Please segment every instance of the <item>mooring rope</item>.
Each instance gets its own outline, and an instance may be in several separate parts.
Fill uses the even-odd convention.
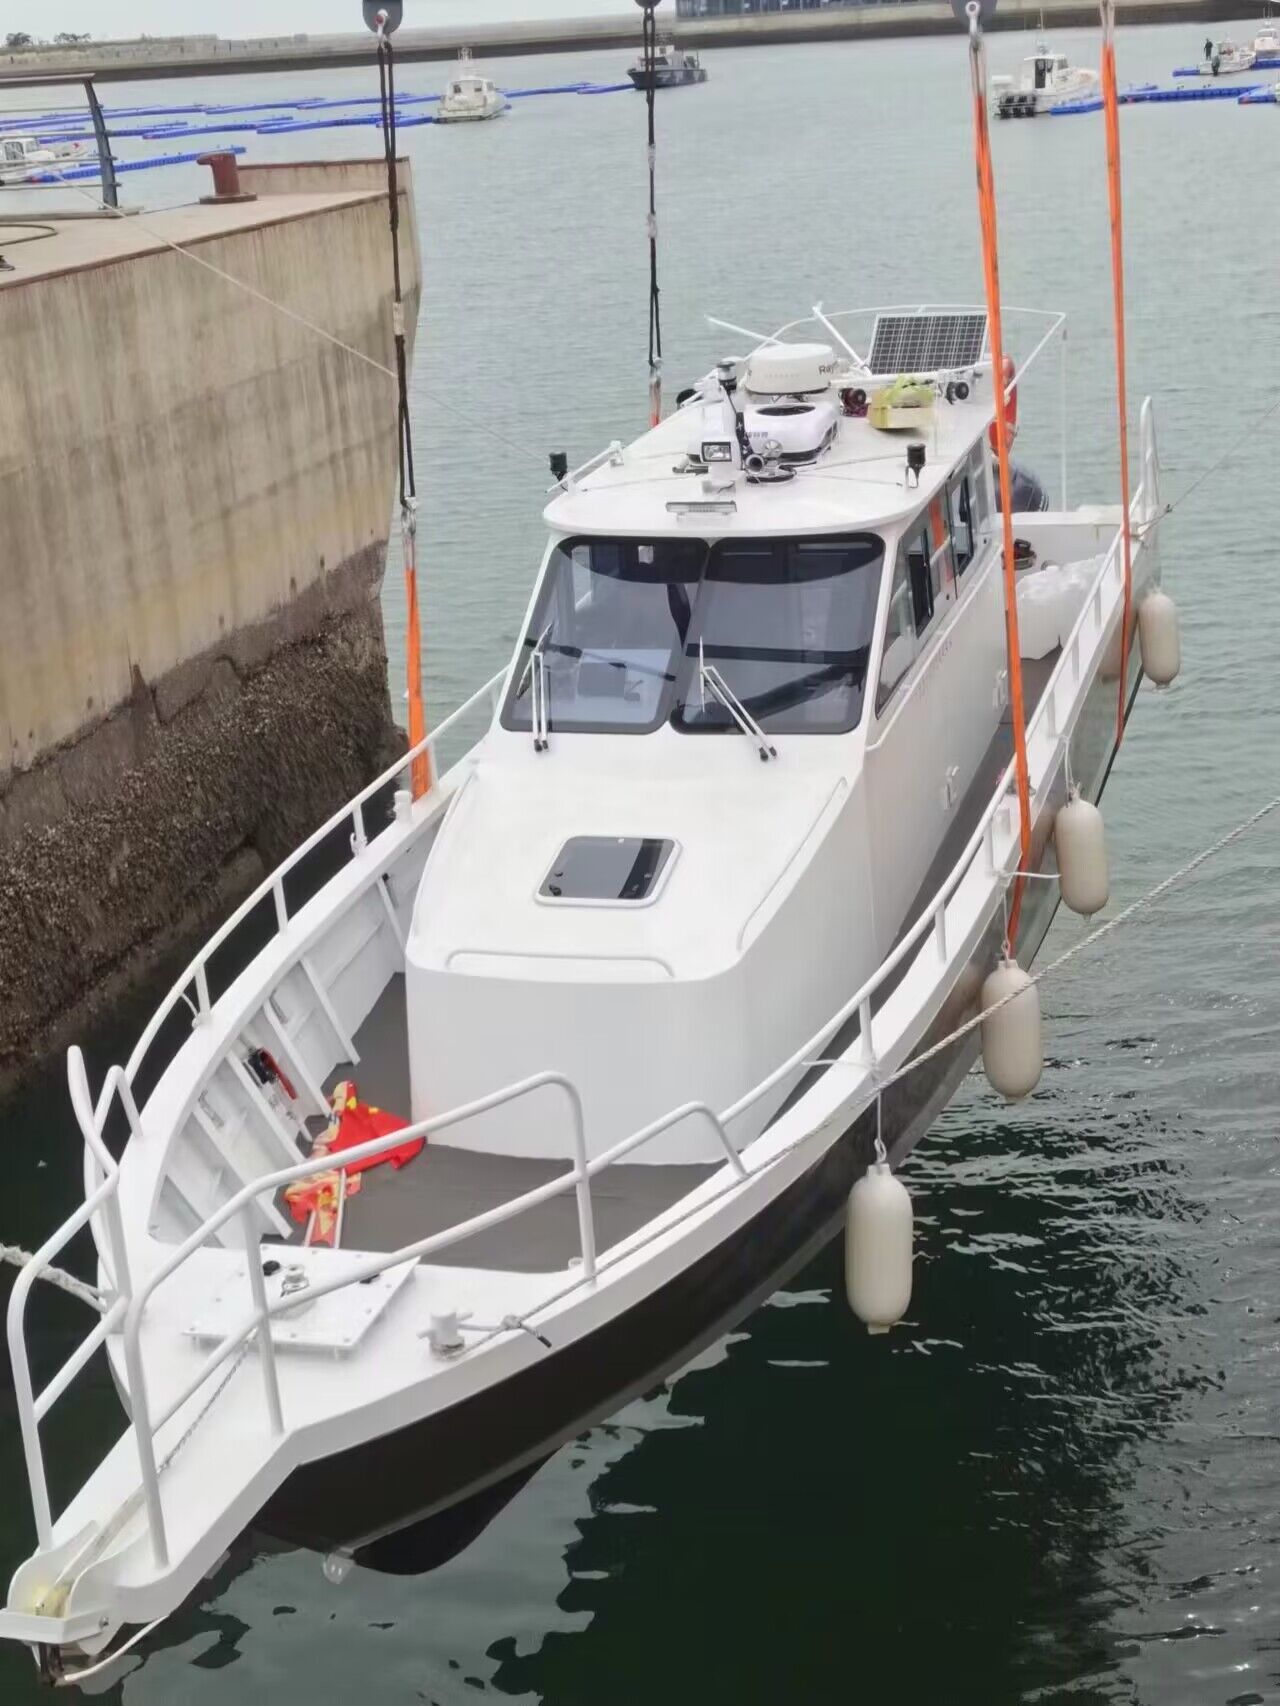
[[[92,1285],[61,1269],[49,1265],[37,1274],[38,1278],[85,1303],[99,1313],[103,1313],[106,1307],[106,1300],[101,1292]],[[15,1245],[0,1244],[0,1261],[21,1269],[34,1260],[33,1254]]]

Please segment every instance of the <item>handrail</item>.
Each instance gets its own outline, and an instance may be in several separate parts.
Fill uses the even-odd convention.
[[[691,1101],[656,1119],[639,1131],[622,1140],[589,1162],[587,1172],[592,1177],[674,1125],[692,1116],[700,1115],[710,1123],[724,1151],[731,1169],[741,1180],[747,1177],[747,1169],[727,1133],[724,1123],[705,1102]]]
[[[435,745],[465,716],[475,709],[487,693],[492,696],[507,674],[506,665],[430,733],[344,805],[298,847],[243,901],[190,962],[152,1017],[130,1055],[124,1072],[131,1086],[161,1027],[186,994],[187,987],[194,981],[197,987],[198,1009],[196,1023],[206,1019],[211,1009],[207,979],[207,964],[214,953],[269,894],[274,897],[279,934],[287,928],[289,917],[283,886],[283,878],[345,821],[352,819],[357,847],[367,846],[361,809],[367,801],[409,770],[418,758],[434,751]]]
[[[343,1151],[306,1160],[247,1183],[152,1273],[131,1300],[124,1324],[124,1351],[133,1420],[154,1558],[158,1568],[167,1568],[168,1553],[155,1452],[155,1435],[255,1330],[261,1350],[264,1385],[274,1433],[284,1431],[273,1343],[267,1324],[272,1316],[297,1304],[297,1296],[266,1300],[251,1209],[258,1197],[323,1172],[341,1170],[457,1124],[543,1088],[558,1088],[569,1102],[573,1120],[575,1161],[572,1170],[518,1197],[395,1252],[379,1254],[308,1290],[309,1301],[374,1277],[405,1262],[415,1261],[561,1194],[572,1184],[577,1196],[583,1277],[595,1277],[596,1255],[582,1103],[575,1085],[563,1075],[546,1071],[454,1109]],[[229,1333],[159,1418],[152,1417],[140,1344],[142,1320],[152,1294],[235,1215],[244,1217],[246,1261],[253,1293],[253,1311],[241,1325]]]
[[[68,1052],[69,1091],[89,1157],[101,1169],[102,1179],[86,1194],[84,1202],[33,1255],[17,1275],[8,1304],[6,1326],[15,1397],[39,1547],[52,1546],[53,1521],[39,1433],[40,1421],[123,1319],[130,1300],[130,1274],[118,1195],[120,1169],[101,1138],[112,1097],[119,1093],[135,1136],[139,1130],[137,1110],[122,1069],[116,1066],[109,1072],[97,1109],[92,1104],[81,1050],[75,1045]],[[37,1397],[34,1389],[25,1338],[25,1314],[31,1290],[69,1241],[102,1210],[106,1214],[111,1273],[116,1296],[104,1309],[99,1322]]]

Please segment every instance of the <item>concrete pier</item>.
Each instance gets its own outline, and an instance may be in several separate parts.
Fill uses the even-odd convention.
[[[393,366],[387,209],[380,162],[244,169],[241,188],[258,198],[134,217],[51,219],[52,235],[0,246],[14,270],[0,274],[0,508],[0,604],[6,628],[0,684],[0,1082],[76,1031],[90,1010],[193,937],[392,757],[399,738],[391,715],[379,599],[393,500],[396,419],[391,378],[260,299],[266,296],[385,366]],[[408,165],[401,180],[411,317],[416,320],[419,280]]]
[[[14,74],[75,70],[92,71],[100,81],[369,64],[372,49],[368,33],[331,36],[293,36],[228,41],[215,37],[180,37],[167,40],[82,44],[74,47],[0,52],[0,70]],[[950,33],[960,28],[947,0],[890,0],[886,4],[840,5],[715,17],[676,17],[670,5],[659,14],[662,24],[682,45],[711,49],[803,41],[860,40]],[[465,43],[481,58],[612,49],[634,53],[639,46],[639,14],[619,1],[617,17],[519,22],[442,30],[401,29],[394,38],[402,61],[452,60]],[[1002,0],[987,30],[1034,30],[1097,25],[1097,5],[1081,0]],[[1119,24],[1200,23],[1239,19],[1240,0],[1117,0]]]

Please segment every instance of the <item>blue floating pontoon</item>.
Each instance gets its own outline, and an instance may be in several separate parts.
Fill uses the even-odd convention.
[[[1227,86],[1217,83],[1203,87],[1162,87],[1150,85],[1127,89],[1119,92],[1118,101],[1120,105],[1167,103],[1185,103],[1219,99],[1241,100],[1259,89],[1258,85],[1235,85]],[[1100,111],[1104,105],[1100,96],[1092,96],[1084,100],[1060,103],[1049,109],[1051,116],[1064,116]]]
[[[1255,58],[1253,65],[1250,69],[1250,73],[1257,70],[1280,69],[1280,57],[1272,56],[1260,56]],[[1201,67],[1197,65],[1177,68],[1171,73],[1175,77],[1200,77],[1202,73]],[[1238,75],[1241,73],[1221,73],[1220,76]]]
[[[54,185],[100,177],[102,168],[96,163],[89,163],[62,171],[34,174],[22,180],[27,184]],[[115,160],[116,174],[197,162],[201,156],[196,153],[150,157],[138,160]],[[224,151],[239,155],[246,153],[244,147],[236,146]]]
[[[1276,105],[1278,100],[1274,88],[1258,87],[1253,87],[1240,94],[1238,104],[1245,105]]]

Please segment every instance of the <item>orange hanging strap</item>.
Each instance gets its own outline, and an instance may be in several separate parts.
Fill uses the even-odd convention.
[[[1114,42],[1115,0],[1101,0],[1102,42],[1101,75],[1105,123],[1111,234],[1121,489],[1122,505],[1123,601],[1116,739],[1118,747],[1123,737],[1128,683],[1132,600],[1131,500],[1128,437],[1121,173],[1117,80]]]
[[[410,499],[402,508],[402,525],[406,604],[406,655],[409,747],[412,752],[426,740],[426,723],[422,687],[421,641],[417,583],[416,528],[416,507]],[[411,790],[414,800],[423,797],[431,786],[431,765],[429,752],[425,748],[413,758],[411,765]]]
[[[994,419],[1003,537],[1007,656],[1020,818],[1020,858],[1009,915],[1008,938],[1014,950],[1031,844],[1031,811],[1017,608],[1011,483],[1009,414],[1006,406],[1005,361],[1002,333],[995,192],[989,133],[987,72],[978,5],[971,0],[968,6],[977,177],[994,405]]]

